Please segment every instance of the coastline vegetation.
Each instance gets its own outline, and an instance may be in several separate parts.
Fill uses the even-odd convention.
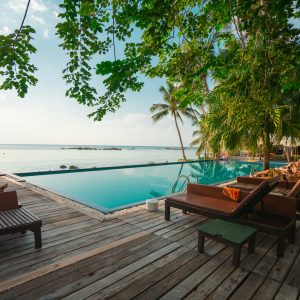
[[[287,151],[290,158],[290,147],[300,140],[300,50],[299,27],[300,5],[299,1],[287,0],[264,0],[242,1],[214,0],[203,1],[197,0],[160,1],[96,0],[92,1],[78,0],[61,0],[60,20],[57,26],[57,34],[61,40],[61,45],[69,60],[63,72],[63,77],[68,85],[67,96],[96,109],[89,116],[99,121],[109,112],[115,112],[125,100],[125,93],[129,90],[139,92],[143,86],[141,74],[150,78],[158,77],[165,78],[170,85],[177,85],[171,93],[181,111],[195,106],[200,112],[195,133],[195,139],[191,144],[199,146],[198,153],[205,151],[206,155],[215,155],[223,150],[234,152],[243,149],[264,154],[264,170],[268,168],[272,146],[289,140]],[[10,35],[0,35],[0,74],[2,78],[0,89],[15,89],[20,97],[24,97],[30,85],[35,85],[37,81],[35,74],[36,68],[29,59],[36,50],[32,45],[32,39],[35,32],[31,26],[23,26],[30,1],[28,3],[21,27]],[[95,76],[99,76],[107,89],[102,95],[91,82]],[[124,52],[117,57],[116,48],[120,44]],[[161,113],[157,118],[164,116],[163,110],[158,107],[153,112]]]

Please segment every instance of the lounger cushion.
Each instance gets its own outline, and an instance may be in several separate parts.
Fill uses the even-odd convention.
[[[1,192],[0,195],[0,211],[15,209],[19,208],[17,195],[16,191],[13,191],[9,192]]]
[[[269,214],[279,215],[290,218],[294,218],[296,215],[297,210],[298,206],[298,201],[296,198],[292,197],[280,196],[281,195],[268,194],[263,200],[264,205],[264,209],[262,206],[262,202],[258,203],[255,207],[255,211],[258,212],[265,212]]]
[[[237,207],[240,204],[234,201],[210,197],[203,195],[196,194],[190,193],[181,193],[183,194],[173,195],[171,198],[167,197],[167,201],[171,202],[176,204],[183,205],[193,208],[198,208],[200,207],[207,210],[214,212],[219,212],[230,215]]]

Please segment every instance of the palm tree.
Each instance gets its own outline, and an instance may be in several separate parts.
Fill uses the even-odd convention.
[[[176,96],[176,88],[173,83],[167,82],[167,88],[161,86],[159,90],[163,95],[163,99],[165,103],[153,104],[151,108],[150,107],[150,112],[155,113],[152,117],[152,119],[155,123],[159,121],[170,114],[174,119],[176,127],[180,142],[183,158],[185,160],[187,159],[185,153],[181,135],[178,124],[179,119],[183,124],[182,115],[190,119],[195,122],[198,114],[199,113],[190,107],[182,108],[181,109],[179,100]]]

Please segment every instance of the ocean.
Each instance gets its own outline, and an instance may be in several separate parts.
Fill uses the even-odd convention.
[[[165,162],[175,162],[182,158],[182,152],[178,147],[160,146],[127,146],[105,145],[53,145],[3,144],[0,147],[0,172],[6,173],[40,171],[59,170],[61,165],[65,165],[68,169],[72,165],[81,168],[103,167],[125,165],[141,164]],[[192,148],[184,150],[188,159],[196,159],[196,149]]]

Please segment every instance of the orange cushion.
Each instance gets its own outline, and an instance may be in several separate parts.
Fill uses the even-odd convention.
[[[227,187],[226,186],[223,190],[223,194],[230,199],[237,202],[239,199],[239,195],[240,189],[233,188]]]

